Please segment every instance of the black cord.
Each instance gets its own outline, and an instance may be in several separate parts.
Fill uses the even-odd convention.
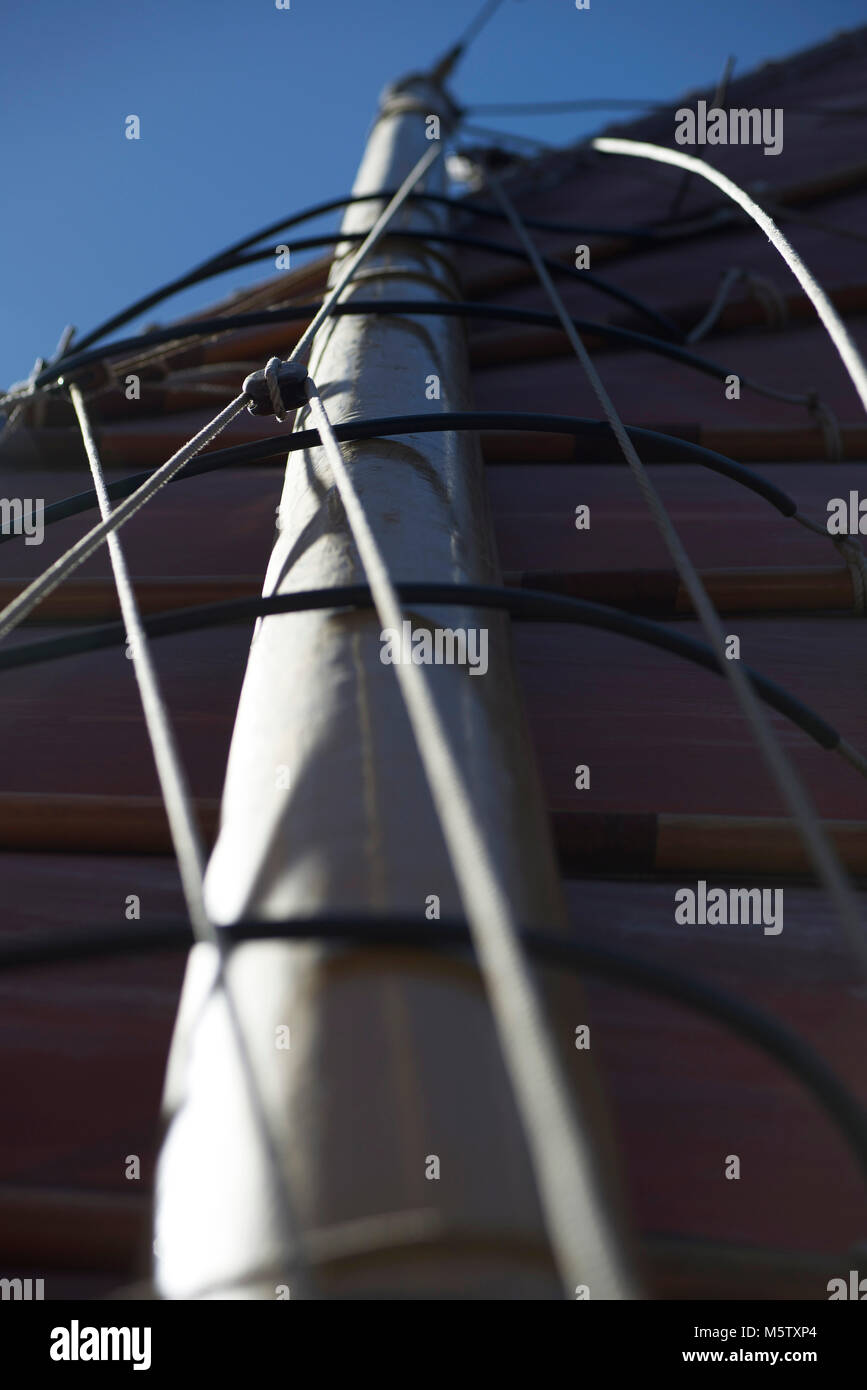
[[[455,605],[502,610],[517,620],[587,626],[631,638],[680,657],[722,676],[723,666],[708,645],[653,621],[605,605],[540,591],[465,584],[398,582],[395,587],[403,605]],[[368,585],[360,584],[228,601],[168,611],[141,619],[148,636],[158,638],[251,621],[256,618],[325,609],[368,607],[373,605]],[[126,640],[125,624],[118,622],[0,650],[0,672],[124,644]],[[761,699],[827,750],[837,749],[842,736],[824,719],[783,688],[745,664],[743,668]]]
[[[670,999],[720,1023],[761,1048],[792,1073],[835,1121],[864,1171],[867,1167],[867,1115],[815,1050],[769,1015],[713,987],[657,965],[579,944],[546,932],[522,932],[523,945],[540,962],[594,973],[642,991]],[[720,674],[721,665],[709,647],[642,619],[579,600],[543,594],[464,586],[398,585],[404,602],[456,603],[503,608],[517,618],[559,622],[578,622],[628,635],[678,654]],[[365,923],[357,919],[340,923],[244,923],[220,930],[233,944],[254,939],[319,939],[383,947],[438,948],[471,945],[469,930],[462,923]],[[161,927],[123,933],[64,933],[35,942],[0,943],[0,969],[168,949],[189,944],[189,928]],[[76,345],[76,351],[36,379],[39,388],[93,357],[82,350],[163,300],[206,278],[273,255],[271,248],[246,257],[240,254],[261,238],[342,206],[389,197],[387,192],[331,201],[263,229],[100,325]],[[208,606],[147,618],[144,624],[152,637],[275,613],[371,603],[366,585]],[[785,494],[725,457],[652,431],[630,429],[630,436],[651,436],[757,490],[787,516],[797,507]],[[825,748],[839,744],[837,732],[781,688],[746,668],[762,698],[793,720]],[[35,653],[53,647],[53,655],[70,654],[69,642],[87,639],[81,651],[124,642],[123,624],[111,624],[83,634],[0,653],[0,670],[50,658]],[[679,339],[682,330],[634,297],[598,277],[556,261],[545,260],[550,270],[572,275],[634,308]],[[278,320],[273,313],[216,320],[213,330],[202,325],[140,336],[136,345],[200,333]],[[608,336],[639,343],[719,377],[722,370],[691,353],[669,348],[646,336],[608,328]],[[524,260],[525,253],[480,239],[455,235],[402,232],[396,235],[459,245]],[[415,194],[414,199],[450,205],[470,215],[504,218],[502,213],[438,195]],[[338,438],[368,438],[385,432],[380,421],[338,427]],[[315,430],[266,442],[284,452],[319,442]],[[503,310],[487,316],[557,326],[556,315]],[[93,494],[82,494],[54,505],[53,521],[86,509]],[[619,235],[654,241],[653,234],[641,228],[593,228],[583,234]],[[295,251],[361,238],[348,233],[296,242]],[[485,306],[443,305],[428,311],[481,316]],[[148,474],[109,485],[110,496],[127,496]],[[552,432],[575,433],[575,425],[608,429],[604,422],[569,421],[566,431],[561,418]],[[419,312],[419,306],[365,305],[364,312]],[[580,234],[572,225],[525,220],[530,227]],[[398,418],[403,433],[431,427],[411,416]],[[446,425],[440,415],[435,428],[504,428],[504,424]],[[209,469],[187,468],[186,475],[230,464],[212,458],[197,460]],[[605,332],[608,326],[574,320],[583,330]],[[497,4],[489,2],[481,13],[493,12]],[[98,356],[117,355],[118,345]],[[347,305],[346,312],[361,312],[360,306]]]
[[[201,320],[188,320],[174,327],[163,328],[69,355],[43,372],[44,386],[60,380],[67,382],[77,373],[93,365],[115,357],[131,356],[165,343],[218,333],[311,319],[321,306],[321,301]],[[562,329],[560,317],[552,312],[472,301],[374,300],[354,299],[334,306],[332,316],[402,315],[483,319]],[[578,332],[592,334],[624,347],[649,351],[724,381],[732,374],[732,370],[697,354],[687,347],[637,331],[582,318],[571,318]],[[741,376],[742,383],[749,387],[753,384]]]
[[[455,49],[460,53],[464,53],[475,41],[480,33],[487,25],[502,5],[504,0],[485,0],[474,18],[467,27],[462,36],[455,45]]]
[[[520,932],[522,945],[537,963],[595,975],[643,993],[669,1000],[723,1026],[740,1039],[762,1050],[792,1075],[825,1111],[845,1140],[862,1172],[867,1173],[867,1113],[816,1050],[772,1015],[705,982],[666,966],[572,940],[567,936],[531,929]],[[336,916],[283,922],[243,922],[217,929],[230,948],[253,940],[311,940],[386,949],[451,950],[472,945],[469,930],[462,921],[446,920],[432,923],[407,917],[370,918]],[[0,941],[0,971],[185,949],[191,944],[190,928],[177,922],[148,927],[51,933],[34,940]]]
[[[378,193],[362,194],[330,200],[287,219],[282,219],[234,244],[202,265],[215,264],[251,247],[261,240],[327,213],[360,203],[385,201],[393,197],[397,190],[391,189]],[[622,225],[564,222],[549,219],[525,218],[525,225],[533,229],[571,236],[576,235],[624,238],[655,245],[660,239],[657,233],[650,227],[626,227]],[[478,217],[504,222],[509,221],[501,209],[433,192],[414,192],[407,197],[408,202],[429,203],[447,207],[470,217]]]
[[[538,102],[498,103],[475,103],[463,108],[467,115],[503,116],[515,114],[540,114],[545,115],[598,110],[633,111],[639,108],[655,108],[659,110],[673,111],[675,103],[639,98],[601,98],[597,99],[569,99]]]
[[[447,431],[518,431],[561,434],[592,441],[592,459],[582,461],[623,465],[622,453],[608,421],[524,412],[431,412],[337,423],[333,426],[338,439],[345,442],[415,433]],[[629,426],[626,433],[641,449],[645,462],[697,464],[727,477],[763,497],[785,517],[797,514],[797,503],[781,489],[736,461],[693,442],[640,427]],[[285,433],[196,456],[171,480],[171,484],[218,470],[285,457],[289,453],[318,446],[320,438],[316,429]],[[47,526],[97,507],[96,491],[89,489],[44,507],[42,521]],[[130,495],[151,476],[151,471],[145,471],[106,483],[107,495],[112,502]],[[0,544],[16,539],[12,531],[0,533]],[[565,462],[582,462],[577,456]]]
[[[262,240],[329,213],[362,203],[388,201],[397,191],[391,190],[332,199],[310,207],[288,218],[283,218],[236,242],[179,277],[136,301],[125,309],[102,323],[77,342],[76,351],[84,349],[173,295],[231,267],[234,257]],[[525,219],[526,225],[534,229],[571,235],[623,237],[655,244],[660,238],[649,229],[589,224],[580,225],[535,219]],[[441,194],[416,192],[409,195],[407,201],[438,204],[469,215],[504,221],[506,216],[496,208],[481,206]]]
[[[573,279],[621,303],[640,314],[677,341],[683,341],[685,336],[680,327],[636,296],[589,270],[583,270],[558,259],[541,257],[549,272]],[[521,262],[528,262],[527,253],[521,248],[511,247],[486,239],[459,233],[398,229],[386,235],[407,240],[457,246]],[[287,244],[291,253],[346,242],[361,242],[366,234],[345,232],[324,234]],[[255,250],[236,257],[231,264],[221,269],[228,270],[274,258],[274,247],[262,250]]]
[[[677,102],[637,98],[600,98],[596,99],[570,99],[536,102],[502,103],[475,103],[463,108],[465,115],[482,114],[486,116],[535,115],[567,114],[573,112],[604,110],[619,111],[634,111],[640,108],[652,109],[661,112],[674,112]],[[852,117],[867,115],[867,106],[843,107],[804,106],[787,103],[786,110],[792,113]]]

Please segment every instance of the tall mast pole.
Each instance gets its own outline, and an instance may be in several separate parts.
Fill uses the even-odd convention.
[[[326,1296],[558,1297],[561,1293],[546,1240],[526,1146],[483,989],[471,961],[406,949],[389,951],[260,940],[235,948],[226,971],[248,1054],[249,1072],[240,1065],[224,998],[214,990],[215,949],[200,944],[191,952],[168,1069],[156,1212],[157,1287],[164,1297],[269,1298],[310,1292],[286,1276],[285,1226],[249,1097],[253,1079],[314,1273],[316,1293]],[[334,914],[455,916],[463,910],[393,669],[383,663],[380,624],[368,611],[275,616],[260,624],[253,639],[229,757],[219,836],[206,878],[207,907],[218,923]],[[549,927],[564,924],[559,882],[514,674],[507,620],[486,610],[428,608],[410,615],[414,626],[485,629],[489,642],[487,673],[471,675],[468,666],[430,666],[428,673],[507,891],[521,921]],[[394,580],[500,583],[478,441],[466,432],[359,441],[345,447],[353,478]],[[472,405],[463,326],[450,318],[343,316],[325,323],[312,342],[309,367],[334,421],[419,411],[461,411]],[[321,448],[289,457],[265,594],[366,582]],[[443,65],[431,75],[414,75],[385,91],[353,190],[373,194],[398,187],[438,133],[444,139],[457,114],[442,85]],[[392,235],[370,257],[345,295],[439,301],[460,297],[443,248]],[[583,1120],[607,1147],[587,1052],[566,1051],[586,1015],[572,985],[559,1027]],[[449,209],[410,202],[391,229],[444,230]],[[385,204],[361,203],[348,208],[342,230],[365,233]],[[441,159],[427,176],[426,191],[444,190]],[[338,248],[330,283],[334,281],[354,242]],[[303,410],[294,428],[309,427]]]

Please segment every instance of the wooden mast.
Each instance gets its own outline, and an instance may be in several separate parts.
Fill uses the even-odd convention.
[[[254,1078],[315,1279],[311,1287],[287,1272],[284,1225],[222,997],[213,992],[214,949],[198,945],[191,954],[169,1065],[156,1200],[156,1282],[165,1298],[269,1298],[290,1295],[516,1297],[559,1296],[519,1121],[478,973],[467,961],[406,950],[388,953],[258,941],[236,949],[227,971]],[[461,904],[393,671],[383,661],[378,620],[366,612],[270,617],[255,633],[233,736],[218,839],[206,880],[208,910],[217,922],[345,914],[460,915]],[[474,676],[466,666],[430,666],[432,687],[472,786],[480,819],[521,921],[550,927],[564,923],[558,876],[515,681],[506,619],[454,607],[411,614],[413,625],[487,630],[488,672]],[[466,432],[355,442],[345,452],[394,579],[500,583],[477,439]],[[358,316],[328,321],[314,339],[309,366],[334,421],[418,410],[455,411],[471,406],[464,328],[456,320]],[[321,449],[289,457],[265,594],[356,583],[365,579]],[[424,152],[437,120],[444,137],[456,114],[438,76],[413,75],[385,92],[355,185],[356,194],[396,188]],[[366,263],[348,294],[428,300],[460,296],[443,250],[393,236]],[[572,985],[557,1022],[583,1117],[607,1150],[588,1054],[570,1046],[585,1013]],[[393,229],[443,229],[448,210],[416,202],[401,213]],[[370,202],[349,208],[342,230],[365,233],[382,207]],[[442,191],[441,160],[425,186]],[[353,245],[337,248],[333,279]]]

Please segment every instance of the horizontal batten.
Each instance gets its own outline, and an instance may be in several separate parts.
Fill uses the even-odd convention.
[[[562,871],[568,874],[603,873],[740,872],[799,876],[810,872],[799,835],[790,822],[782,818],[668,814],[555,811],[552,815],[554,838]],[[1,793],[0,798],[0,851],[18,851],[140,855],[172,853],[162,802],[156,797],[98,796],[68,794]],[[825,827],[848,870],[867,876],[867,821],[825,821]],[[204,798],[196,800],[196,810],[204,834],[212,840],[218,823],[219,802]]]
[[[707,428],[696,422],[680,421],[648,424],[647,428],[698,444],[742,462],[785,463],[826,460],[827,450],[822,431],[813,428],[793,429],[768,428],[722,429]],[[541,434],[530,431],[493,431],[481,433],[485,461],[490,464],[514,464],[587,462],[623,464],[622,454],[615,439],[594,438],[592,442],[571,435]],[[845,425],[840,427],[843,462],[867,459],[867,426]],[[645,462],[686,464],[688,460],[672,459],[664,446],[642,441],[638,451]]]
[[[147,614],[236,599],[256,597],[261,593],[261,578],[240,576],[236,577],[147,579],[134,581],[134,586],[140,609]],[[34,611],[30,620],[33,624],[113,621],[119,617],[119,608],[113,578],[68,581],[48,595]],[[10,602],[30,581],[24,579],[2,579],[0,583],[0,608]]]
[[[0,851],[19,851],[52,853],[143,854],[172,854],[172,846],[162,801],[158,797],[25,793],[0,793]],[[203,833],[213,840],[217,827],[219,804],[217,800],[197,799],[195,809]]]
[[[101,1191],[46,1188],[2,1187],[0,1191],[0,1256],[6,1270],[21,1268],[45,1270],[45,1296],[51,1298],[52,1272],[108,1271],[117,1275],[119,1281],[141,1276],[149,1240],[150,1196],[121,1196]],[[650,1293],[654,1298],[727,1299],[763,1298],[771,1285],[777,1297],[811,1299],[826,1289],[827,1281],[848,1266],[847,1256],[786,1251],[699,1240],[647,1235],[640,1240]],[[334,1258],[335,1233],[324,1232],[312,1241],[321,1248],[320,1258]],[[136,1285],[137,1297],[144,1297],[145,1284]],[[439,1237],[448,1243],[450,1233],[444,1230]]]
[[[644,427],[701,445],[743,462],[822,462],[828,457],[824,435],[818,428],[775,428],[713,429],[691,421],[649,423]],[[574,436],[518,430],[479,432],[484,459],[489,464],[572,463],[623,463],[615,437],[595,436],[592,440]],[[97,431],[104,467],[127,471],[160,465],[205,423],[206,415],[186,415],[142,421],[140,430],[132,431],[128,422],[106,425]],[[6,477],[14,469],[84,470],[86,463],[79,436],[73,429],[21,429],[15,432],[0,451],[0,464]],[[219,441],[219,448],[277,436],[276,421],[243,414]],[[843,461],[867,460],[867,426],[843,424],[840,428]],[[684,459],[672,459],[665,445],[642,441],[639,452],[646,463],[685,463]],[[278,443],[272,456],[241,466],[285,468],[285,456]]]
[[[826,611],[851,608],[853,602],[852,579],[847,567],[820,568],[719,569],[702,571],[702,580],[718,608],[724,612]],[[508,571],[504,577],[508,586],[552,593],[604,603],[630,612],[673,617],[693,611],[688,597],[674,570],[637,569],[626,571]],[[135,589],[141,610],[147,614],[259,596],[262,582],[255,576],[136,579]],[[114,582],[109,578],[70,580],[47,596],[31,616],[30,623],[41,624],[112,621],[119,613]],[[10,602],[29,582],[25,578],[0,580],[0,608]]]
[[[478,369],[511,363],[521,363],[573,356],[574,350],[566,334],[559,329],[530,326],[506,330],[480,332],[471,336],[469,344],[471,366]],[[762,304],[751,298],[737,300],[724,306],[713,325],[713,336],[756,327],[767,328],[767,314]],[[852,285],[829,293],[829,297],[843,318],[867,313],[867,285]],[[703,318],[708,308],[707,302],[675,306],[659,306],[659,312],[684,328],[690,328]],[[806,295],[783,296],[788,322],[815,322],[815,310]],[[586,347],[595,353],[635,351],[628,343],[617,344],[588,330],[581,335]],[[614,316],[609,321],[610,325],[640,332],[647,332],[647,320],[636,314]],[[694,350],[700,355],[709,356],[706,346],[698,345]]]
[[[723,613],[810,611],[825,611],[852,608],[854,600],[851,573],[844,567],[825,568],[723,569],[700,572],[704,585],[717,608]],[[506,582],[516,587],[539,590],[602,603],[630,612],[665,617],[692,614],[692,604],[675,570],[636,570],[626,571],[582,571],[576,572],[512,571],[505,574]]]
[[[782,818],[638,813],[608,814],[557,811],[553,815],[554,832],[561,868],[567,876],[588,873],[702,873],[801,876],[811,872],[801,837],[790,821]],[[867,875],[867,821],[824,821],[824,826],[846,868],[856,875]]]

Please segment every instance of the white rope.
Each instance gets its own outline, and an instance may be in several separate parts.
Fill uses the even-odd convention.
[[[267,362],[264,371],[265,381],[268,388],[273,412],[278,421],[282,422],[285,418],[286,412],[283,405],[277,372],[280,365],[280,358],[272,357]]]
[[[835,537],[834,542],[849,568],[853,589],[853,602],[854,610],[858,615],[863,617],[867,611],[867,560],[861,547],[853,538]]]
[[[732,685],[736,701],[799,828],[812,863],[832,899],[856,957],[867,975],[867,940],[862,927],[859,905],[836,853],[792,764],[785,754],[751,684],[736,661],[727,660],[725,635],[715,608],[649,476],[547,270],[519,215],[493,171],[485,170],[487,180],[529,256],[598,399],[659,530],[723,671]]]
[[[686,337],[686,342],[692,344],[700,342],[709,332],[715,324],[727,302],[731,291],[740,281],[744,273],[739,267],[731,267],[725,272],[719,285],[715,296],[705,315]]]
[[[197,453],[223,430],[248,404],[247,396],[239,395],[193,438],[160,467],[105,520],[95,526],[36,578],[0,612],[0,640],[7,635],[24,620],[37,605],[106,541],[107,537],[127,521]]]
[[[811,416],[817,423],[821,431],[825,445],[826,453],[829,461],[836,462],[843,459],[843,444],[841,431],[835,414],[819,397],[814,390],[808,396],[807,407]]]
[[[5,423],[5,427],[0,425],[0,434],[5,429],[11,433],[12,428],[17,422],[24,406],[36,403],[35,424],[40,425],[44,417],[45,388],[38,390],[35,384],[36,379],[42,370],[55,363],[63,356],[73,339],[76,331],[74,325],[67,325],[62,332],[53,355],[46,361],[38,357],[26,381],[13,384],[6,393],[0,394],[0,411],[4,411],[10,405],[14,406]]]
[[[361,244],[343,268],[336,282],[291,352],[288,361],[296,360],[312,340],[321,325],[330,315],[341,294],[353,277],[354,273],[385,233],[391,221],[410,194],[442,152],[442,142],[436,140],[408,174],[401,186],[387,205]]]
[[[191,440],[158,469],[105,520],[95,527],[71,547],[0,612],[0,640],[21,623],[37,605],[102,544],[110,534],[124,524],[197,453],[216,437],[248,405],[248,398],[242,394],[231,402]],[[430,148],[411,171],[342,272],[287,360],[291,361],[297,358],[329,315],[356,269],[383,236],[392,218],[406,200],[409,194],[442,152],[442,142],[433,141]]]
[[[62,332],[59,339],[50,363],[55,363],[64,355],[71,344],[76,332],[75,325],[67,325]]]
[[[242,1070],[246,1077],[248,1097],[271,1174],[272,1186],[280,1206],[287,1256],[286,1268],[298,1297],[310,1291],[307,1264],[277,1150],[255,1076],[237,1008],[226,973],[225,945],[206,912],[203,891],[205,856],[189,788],[156,671],[124,553],[117,535],[111,532],[106,536],[110,560],[146,725],[156,767],[189,917],[196,938],[217,946],[218,968],[214,984],[222,991]],[[112,515],[98,448],[83,395],[76,386],[70,385],[69,392],[78,420],[104,522]]]
[[[705,315],[687,336],[686,342],[692,344],[702,341],[717,323],[735,287],[742,282],[750,289],[765,311],[769,324],[780,327],[785,324],[788,312],[785,298],[771,280],[739,267],[730,267],[723,275],[713,300]]]
[[[632,1298],[627,1273],[622,1268],[593,1159],[579,1127],[538,992],[518,938],[518,924],[477,821],[472,798],[421,667],[398,663],[394,667],[451,859],[530,1152],[548,1233],[569,1296],[577,1284],[589,1284],[592,1298]],[[400,602],[314,381],[307,379],[310,408],[361,558],[381,626],[400,630],[403,615]]]
[[[838,753],[857,770],[864,776],[867,777],[867,759],[859,750],[854,747],[845,739],[841,739],[837,749]]]
[[[176,855],[188,912],[197,938],[214,941],[217,937],[205,911],[202,889],[205,858],[188,784],[184,773],[123,551],[118,536],[109,532],[107,539],[109,555],[146,723]],[[97,445],[83,396],[78,387],[71,385],[69,391],[87,455],[103,521],[108,521],[112,513]]]
[[[859,541],[853,537],[836,536],[829,533],[826,525],[821,524],[796,511],[790,518],[812,532],[830,541],[842,556],[850,572],[853,591],[853,610],[859,616],[867,616],[867,559]]]
[[[788,302],[784,293],[770,278],[762,276],[754,272],[744,272],[744,282],[765,310],[768,323],[771,327],[784,328],[789,320]]]
[[[811,301],[843,361],[863,406],[867,411],[867,370],[855,344],[828,297],[784,235],[764,210],[738,185],[704,161],[659,145],[616,138],[601,137],[590,142],[593,148],[603,153],[640,157],[682,168],[701,175],[725,193],[757,223],[785,261]]]
[[[465,52],[475,41],[481,32],[490,21],[502,4],[504,0],[486,0],[481,9],[471,22],[456,46]]]

